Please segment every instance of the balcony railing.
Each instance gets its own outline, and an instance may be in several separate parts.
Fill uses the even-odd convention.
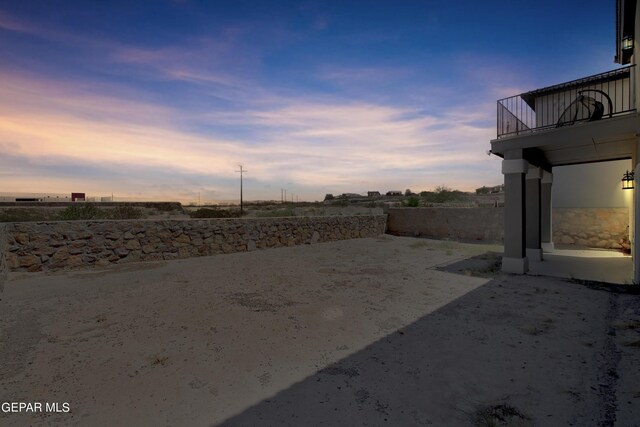
[[[633,66],[615,70],[509,97],[497,101],[497,138],[512,136],[584,122],[609,118],[635,111],[634,89],[635,85]]]

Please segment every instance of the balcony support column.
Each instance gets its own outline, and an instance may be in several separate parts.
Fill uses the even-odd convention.
[[[541,236],[541,188],[542,168],[529,166],[526,176],[526,188],[525,193],[526,217],[526,255],[529,261],[542,261]]]
[[[547,171],[543,171],[541,182],[541,247],[544,252],[552,252],[554,248],[552,230],[552,190],[553,174]]]
[[[521,149],[514,152],[505,153],[505,159],[502,163],[502,171],[504,175],[505,197],[504,215],[505,219],[504,230],[504,255],[502,261],[502,270],[509,273],[524,274],[528,269],[528,262],[525,249],[525,178],[528,168],[528,162],[522,158]]]
[[[640,139],[637,138],[635,150],[632,160],[632,165],[634,173],[634,183],[633,196],[633,200],[631,208],[632,212],[632,216],[630,226],[630,235],[631,251],[633,267],[633,284],[640,284],[640,244],[640,214]]]

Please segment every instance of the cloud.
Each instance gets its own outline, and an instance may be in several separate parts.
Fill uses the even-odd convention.
[[[168,196],[153,185],[158,182],[172,184],[172,191],[180,197],[193,193],[195,187],[207,187],[221,199],[235,198],[237,176],[233,172],[237,163],[244,163],[249,170],[247,196],[258,199],[279,198],[279,189],[287,184],[296,194],[313,199],[322,198],[325,192],[359,191],[410,186],[417,191],[441,184],[467,189],[496,181],[498,162],[486,163],[484,153],[494,132],[493,127],[477,125],[492,115],[475,111],[467,112],[453,109],[439,117],[426,115],[413,108],[402,108],[334,98],[316,99],[300,97],[279,97],[277,102],[257,102],[245,108],[223,112],[187,112],[141,100],[133,100],[80,85],[66,85],[53,81],[4,73],[0,78],[7,84],[0,87],[0,143],[5,154],[13,156],[37,176],[38,180],[2,180],[17,191],[45,191],[31,187],[44,177],[36,172],[39,168],[50,174],[56,164],[63,164],[67,174],[58,173],[45,185],[48,191],[67,192],[80,182],[96,191],[111,192],[115,184],[119,193]],[[254,138],[233,136],[235,128],[253,131]],[[194,127],[194,123],[207,124],[206,132]]]
[[[36,26],[10,15],[5,12],[0,11],[0,29],[22,33],[35,34],[39,32]]]

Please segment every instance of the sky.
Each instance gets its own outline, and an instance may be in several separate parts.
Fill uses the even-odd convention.
[[[486,154],[496,134],[496,99],[617,68],[613,61],[615,50],[615,0],[387,1],[260,1],[226,0],[90,1],[0,0],[0,193],[87,193],[88,198],[115,195],[115,199],[168,200],[212,202],[239,199],[238,163],[244,165],[244,200],[280,200],[283,188],[300,200],[322,200],[326,193],[402,190],[423,191],[443,185],[465,191],[501,183],[500,159]]]

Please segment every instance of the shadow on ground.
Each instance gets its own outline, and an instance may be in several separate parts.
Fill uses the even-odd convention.
[[[478,277],[491,278],[500,272],[501,268],[502,253],[489,251],[463,260],[440,267],[438,269],[446,272]]]
[[[557,279],[515,276],[499,276],[490,282],[432,313],[299,382],[222,423],[226,426],[273,425],[551,425],[613,425],[617,404],[615,396],[617,359],[613,357],[605,319],[610,319],[614,294]],[[481,270],[493,262],[491,254],[451,268],[466,270],[471,266]]]

